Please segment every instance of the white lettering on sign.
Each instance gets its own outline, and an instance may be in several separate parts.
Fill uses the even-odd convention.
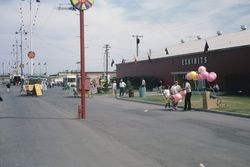
[[[181,64],[184,65],[190,65],[203,64],[207,64],[207,61],[208,63],[207,57],[194,57],[192,58],[187,58],[181,59]]]

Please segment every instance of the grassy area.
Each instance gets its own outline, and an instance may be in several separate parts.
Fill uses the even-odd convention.
[[[221,100],[221,105],[217,106],[214,108],[212,108],[212,110],[223,111],[233,112],[246,114],[250,115],[250,97],[240,96],[221,96],[219,97]],[[142,98],[140,97],[133,97],[136,99],[152,102],[154,102],[164,104],[164,102],[161,94],[157,95],[149,95]],[[192,108],[202,109],[203,107],[202,96],[200,95],[192,95]],[[184,98],[183,101],[179,103],[179,106],[184,106]],[[217,102],[216,98],[215,101]]]

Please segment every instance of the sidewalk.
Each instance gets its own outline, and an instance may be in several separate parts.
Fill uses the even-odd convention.
[[[197,108],[192,108],[193,111],[201,111],[213,113],[220,114],[228,115],[233,116],[241,117],[246,118],[250,118],[250,115],[238,113],[223,111],[209,110]],[[148,101],[141,99],[136,99],[132,97],[128,97],[128,94],[123,95],[125,96],[119,97],[119,93],[117,96],[117,99],[122,100],[132,101],[134,102],[145,103],[154,105],[158,105],[162,106],[163,109],[164,107],[164,103]],[[151,92],[149,91],[145,93],[145,96],[160,95],[160,93],[155,92]],[[135,97],[139,97],[139,92],[137,91],[135,91],[134,94]],[[179,106],[177,107],[183,109],[183,106]]]

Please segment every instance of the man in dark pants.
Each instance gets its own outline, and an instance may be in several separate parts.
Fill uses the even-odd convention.
[[[186,94],[185,98],[184,111],[189,110],[191,110],[191,98],[192,94],[191,90],[191,86],[188,80],[186,80],[185,86]]]

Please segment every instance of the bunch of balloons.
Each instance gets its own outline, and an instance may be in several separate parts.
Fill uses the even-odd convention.
[[[217,74],[214,72],[208,72],[206,71],[206,67],[202,66],[201,65],[198,69],[198,74],[196,71],[192,71],[186,74],[186,79],[189,80],[207,80],[208,82],[212,82],[217,78]]]
[[[183,98],[186,94],[186,90],[183,90],[178,93],[173,95],[172,96],[172,97],[174,101],[175,103],[176,101],[176,103],[181,101],[182,100],[182,96]]]

